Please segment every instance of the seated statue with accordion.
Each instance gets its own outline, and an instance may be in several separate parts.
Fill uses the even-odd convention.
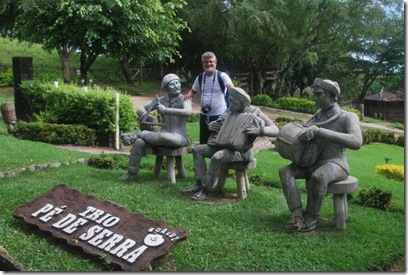
[[[193,194],[192,199],[197,200],[204,200],[208,199],[209,192],[216,183],[218,174],[223,163],[239,161],[251,161],[253,158],[253,144],[258,136],[268,136],[272,137],[277,136],[279,130],[272,120],[267,117],[260,109],[250,105],[250,96],[242,89],[237,87],[229,88],[229,109],[216,120],[210,123],[209,127],[211,134],[207,144],[195,145],[192,150],[194,161],[194,167],[196,184],[183,190],[183,194]],[[208,171],[205,158],[211,158]]]

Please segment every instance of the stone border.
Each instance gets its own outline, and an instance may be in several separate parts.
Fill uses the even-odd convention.
[[[72,164],[83,163],[87,163],[89,159],[81,158],[82,159],[75,160],[70,162],[66,161],[62,163],[57,162],[53,163],[49,163],[35,164],[32,165],[27,167],[23,167],[3,172],[0,172],[0,179],[8,177],[12,177],[16,176],[25,171],[31,171],[33,172],[47,169],[48,168],[57,168],[63,166],[67,166]]]

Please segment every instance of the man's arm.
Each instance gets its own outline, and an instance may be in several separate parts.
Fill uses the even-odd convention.
[[[234,87],[234,86],[233,82],[229,82],[226,86],[228,88],[230,88]]]
[[[194,89],[190,89],[184,96],[184,100],[189,100],[191,101],[194,96],[197,92],[197,91],[192,90]]]
[[[198,79],[199,77],[197,76],[194,82],[192,88],[187,92],[188,93],[184,95],[184,99],[187,100],[192,100],[192,99],[197,92],[198,92],[200,87],[198,83]]]

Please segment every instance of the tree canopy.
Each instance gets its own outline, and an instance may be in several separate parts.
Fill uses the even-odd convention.
[[[380,78],[383,84],[390,83],[403,66],[403,27],[402,2],[397,0],[350,0],[342,1],[298,0],[289,1],[247,0],[210,0],[197,2],[190,0],[183,13],[188,15],[187,20],[192,31],[183,37],[204,47],[198,47],[195,55],[199,57],[204,50],[212,50],[227,64],[229,73],[251,71],[255,82],[253,94],[265,93],[265,71],[271,71],[275,73],[272,89],[266,92],[274,98],[280,97],[285,92],[281,89],[288,86],[290,90],[311,85],[315,77],[332,78],[346,87],[344,97],[362,100],[373,81]],[[364,47],[362,41],[369,41],[373,45],[368,44]],[[190,47],[189,54],[195,54]],[[400,80],[399,86],[404,87]],[[375,71],[375,76],[371,73]]]
[[[64,70],[69,73],[69,58],[79,50],[81,57],[81,77],[86,79],[86,74],[97,57],[102,54],[117,58],[126,76],[128,61],[135,61],[139,64],[150,62],[166,63],[173,72],[181,68],[188,77],[202,70],[200,59],[202,53],[209,50],[216,53],[218,60],[218,68],[227,71],[233,77],[236,72],[250,72],[253,80],[251,94],[266,93],[275,99],[288,94],[293,95],[297,89],[302,96],[303,89],[312,84],[314,77],[329,78],[339,82],[342,88],[342,97],[361,102],[366,95],[379,88],[403,91],[404,67],[404,24],[403,3],[399,0],[294,0],[290,1],[276,0],[272,2],[267,0],[71,0],[1,0],[0,11],[6,18],[0,24],[1,35],[16,36],[30,42],[41,43],[46,50],[58,49]],[[267,72],[273,72],[273,80],[265,78]],[[68,82],[69,74],[63,77]],[[175,60],[175,65],[168,65]]]
[[[15,27],[20,38],[30,42],[40,42],[46,50],[57,49],[62,61],[64,72],[64,80],[69,83],[69,59],[77,50],[81,54],[81,78],[85,80],[88,71],[95,60],[99,55],[104,54],[119,58],[142,58],[148,60],[162,61],[169,59],[178,54],[177,50],[178,42],[181,38],[178,33],[186,27],[184,21],[176,17],[176,11],[184,6],[184,0],[173,0],[163,4],[158,0],[140,0],[136,1],[128,0],[28,0],[21,2]]]

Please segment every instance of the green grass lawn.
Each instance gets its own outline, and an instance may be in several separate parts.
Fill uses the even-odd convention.
[[[366,145],[356,151],[347,151],[352,174],[359,179],[359,191],[354,193],[353,200],[349,202],[349,220],[346,231],[334,230],[333,203],[329,196],[325,199],[316,232],[303,234],[289,234],[284,231],[284,225],[290,215],[279,183],[278,168],[289,163],[273,150],[262,151],[256,154],[257,168],[249,171],[249,179],[254,179],[247,200],[211,198],[210,203],[196,202],[181,194],[182,189],[194,184],[193,160],[191,153],[184,156],[187,178],[178,178],[176,184],[170,184],[166,179],[166,171],[162,171],[162,180],[152,180],[154,159],[151,155],[142,159],[142,167],[137,183],[123,183],[119,179],[125,170],[101,170],[82,164],[72,164],[72,160],[91,157],[88,153],[59,149],[49,144],[19,140],[0,134],[0,172],[45,162],[66,162],[71,164],[35,172],[26,171],[14,177],[0,179],[1,196],[0,207],[0,243],[26,270],[41,271],[101,271],[118,269],[100,258],[91,256],[69,246],[63,242],[26,225],[23,221],[12,217],[12,211],[61,183],[102,200],[109,200],[125,206],[130,212],[139,213],[150,219],[163,221],[171,227],[183,227],[189,234],[188,239],[176,245],[166,257],[153,267],[152,271],[375,271],[384,270],[388,264],[404,257],[404,183],[387,179],[375,173],[375,165],[384,163],[384,157],[392,158],[391,164],[404,165],[404,148],[385,144]],[[361,206],[354,202],[360,190],[367,189],[374,186],[392,193],[393,212]],[[189,136],[193,141],[198,139],[198,123],[188,123]],[[236,192],[235,179],[228,178],[226,186],[227,195]],[[302,198],[306,197],[304,181],[300,180]],[[5,125],[1,121],[0,128],[5,134]]]

